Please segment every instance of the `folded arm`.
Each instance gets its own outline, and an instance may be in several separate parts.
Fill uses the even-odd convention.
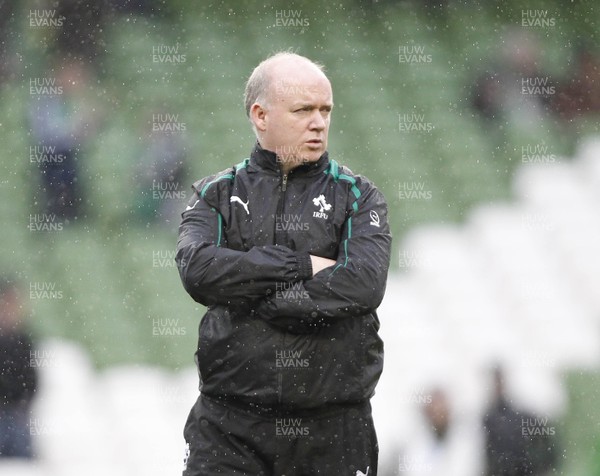
[[[391,250],[391,236],[387,220],[387,209],[382,194],[372,187],[357,202],[357,210],[353,211],[344,223],[343,235],[335,265],[325,268],[310,279],[280,286],[282,290],[263,299],[256,309],[257,314],[275,324],[293,331],[306,332],[330,323],[335,319],[344,318],[366,314],[375,310],[382,301],[385,290]]]
[[[229,305],[263,297],[280,282],[293,282],[308,278],[313,275],[309,253],[296,252],[284,246],[273,245],[254,247],[247,251],[232,250],[227,248],[224,233],[223,216],[195,192],[187,209],[182,214],[183,219],[179,229],[176,260],[180,275],[186,291],[198,302],[205,305],[224,304]]]

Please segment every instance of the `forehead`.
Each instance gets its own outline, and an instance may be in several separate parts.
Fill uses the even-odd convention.
[[[332,102],[332,91],[330,82],[324,74],[313,65],[294,62],[290,62],[274,66],[270,72],[270,95],[272,100],[283,103],[300,101],[301,102],[313,101],[324,102]]]

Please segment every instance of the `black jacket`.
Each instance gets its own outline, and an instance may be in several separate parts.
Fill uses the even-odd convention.
[[[330,403],[345,403],[362,401],[372,396],[383,366],[383,345],[378,335],[379,322],[375,311],[384,295],[390,256],[391,237],[387,221],[387,207],[382,195],[371,182],[330,160],[326,152],[317,162],[299,166],[283,177],[275,154],[257,145],[250,158],[233,167],[194,183],[194,195],[182,215],[176,259],[184,287],[194,300],[209,307],[200,324],[198,348],[196,355],[203,394],[269,406],[292,408],[311,408]],[[337,264],[313,276],[309,254],[335,259]]]

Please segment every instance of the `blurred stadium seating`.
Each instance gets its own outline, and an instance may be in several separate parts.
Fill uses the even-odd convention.
[[[410,268],[404,276],[392,276],[380,313],[386,346],[386,368],[373,403],[379,430],[382,462],[398,461],[399,453],[418,435],[420,406],[414,397],[427,395],[438,386],[447,391],[456,407],[454,416],[458,422],[466,420],[465,443],[467,451],[458,473],[449,468],[444,474],[478,475],[482,462],[473,455],[481,454],[481,422],[491,395],[490,369],[499,364],[507,370],[510,396],[519,408],[571,425],[569,395],[563,377],[566,373],[596,371],[600,362],[600,297],[594,284],[598,282],[600,267],[597,250],[600,242],[600,195],[597,187],[600,139],[584,142],[575,161],[522,166],[515,177],[515,201],[480,206],[472,211],[464,225],[417,227],[403,241],[400,255]],[[566,454],[571,454],[574,441],[562,438]],[[573,468],[563,474],[576,474]]]

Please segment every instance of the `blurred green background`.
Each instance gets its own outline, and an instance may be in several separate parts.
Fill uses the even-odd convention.
[[[12,70],[0,88],[0,210],[3,226],[2,269],[18,274],[23,283],[55,282],[63,298],[30,300],[31,324],[39,337],[57,336],[83,342],[99,368],[120,363],[148,363],[175,368],[191,365],[202,307],[194,303],[183,290],[174,263],[156,266],[152,257],[174,253],[178,221],[156,224],[140,210],[139,168],[153,113],[168,111],[184,122],[188,164],[184,185],[239,162],[250,152],[254,139],[243,110],[242,98],[245,81],[254,66],[270,53],[288,48],[323,63],[333,84],[335,104],[329,146],[331,157],[372,179],[388,198],[396,257],[403,235],[417,224],[460,222],[471,207],[481,203],[510,199],[511,174],[520,163],[522,147],[530,143],[545,143],[557,156],[572,156],[581,137],[598,133],[598,118],[579,118],[566,126],[551,115],[527,130],[506,121],[491,129],[471,110],[470,87],[479,73],[498,55],[505,34],[519,24],[523,8],[542,8],[554,14],[556,26],[532,31],[541,46],[541,68],[557,79],[568,77],[575,47],[582,39],[597,48],[600,9],[592,2],[529,1],[445,2],[444,8],[432,2],[336,2],[298,1],[284,8],[299,11],[309,24],[305,27],[276,27],[276,12],[284,6],[267,6],[258,1],[222,2],[174,1],[156,4],[149,15],[119,10],[106,15],[92,40],[100,52],[89,93],[99,118],[98,128],[78,160],[85,197],[85,216],[56,233],[32,233],[28,228],[30,214],[39,213],[34,191],[39,185],[39,170],[29,160],[29,147],[34,144],[29,131],[30,78],[44,76],[52,57],[55,29],[29,27],[27,15],[32,5],[19,4],[5,25],[11,31],[5,46]],[[574,405],[564,432],[572,443],[573,474],[586,474],[600,444],[600,414],[593,402],[598,397],[598,376],[569,376]],[[432,192],[430,200],[400,200],[397,193],[400,182],[419,182]],[[434,127],[431,132],[400,132],[399,114],[421,114]],[[176,45],[187,60],[179,64],[153,62],[153,47]],[[153,336],[153,319],[178,318],[184,335]],[[400,46],[422,46],[431,59],[430,63],[399,63]],[[586,425],[587,431],[576,431],[577,425]],[[397,271],[397,258],[392,259],[393,270]]]

